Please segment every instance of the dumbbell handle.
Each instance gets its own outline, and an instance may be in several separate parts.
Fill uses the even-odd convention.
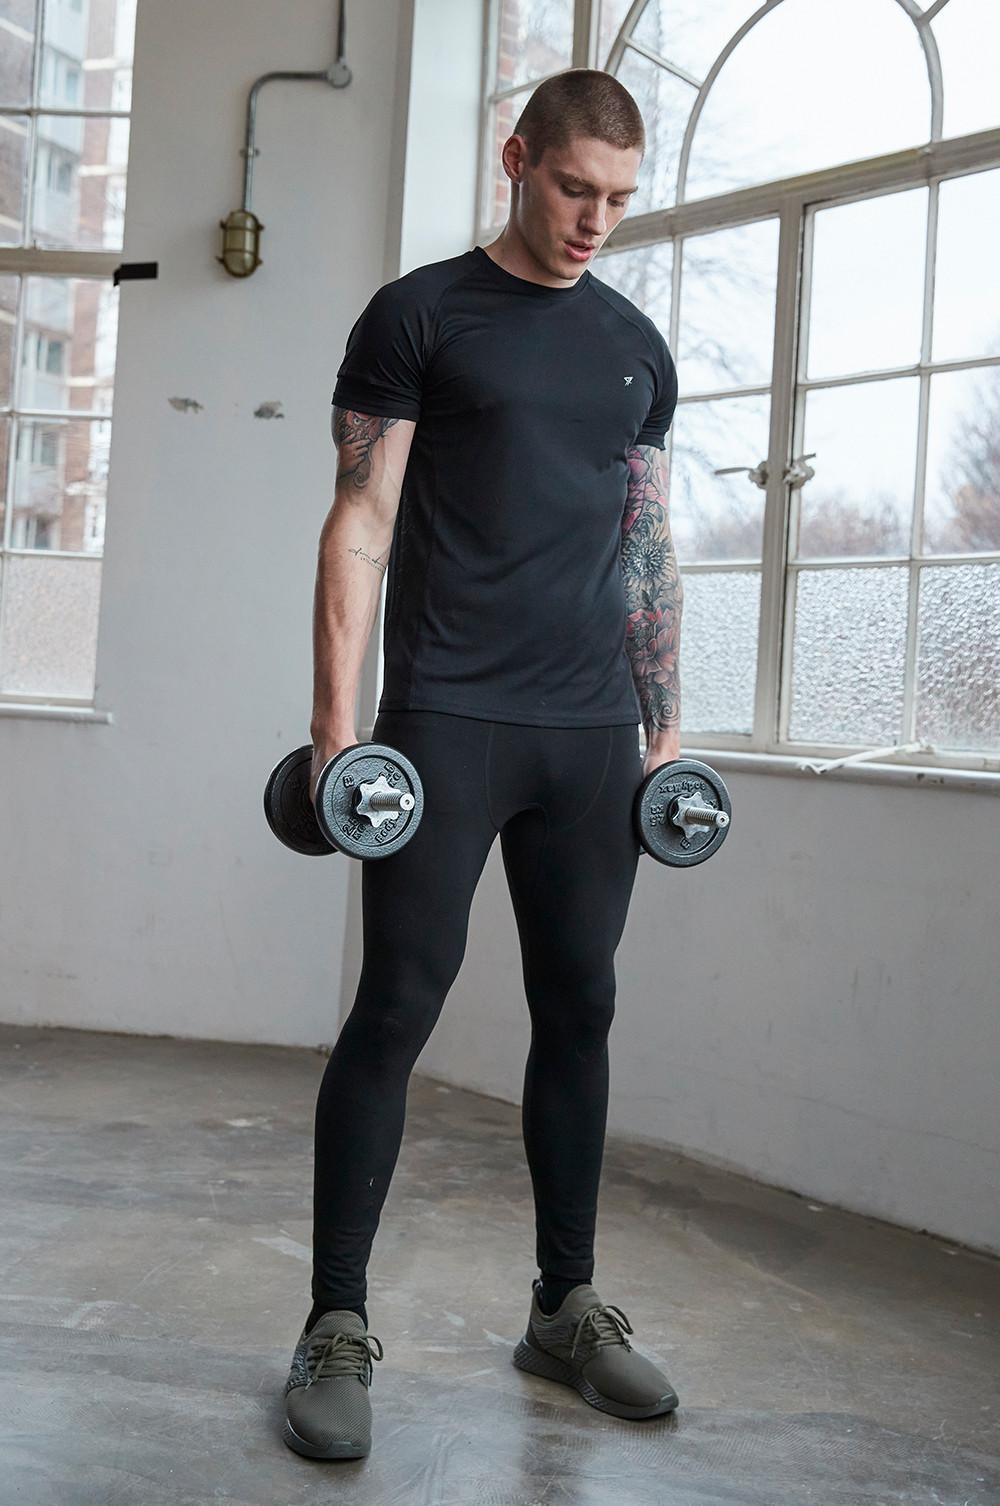
[[[374,792],[368,798],[368,804],[370,808],[377,810],[407,811],[413,809],[415,802],[412,794],[405,792]]]
[[[696,803],[685,803],[683,808],[679,797],[674,800],[671,812],[671,819],[677,826],[695,825],[712,827],[722,829],[728,827],[730,819],[727,813],[723,810]]]

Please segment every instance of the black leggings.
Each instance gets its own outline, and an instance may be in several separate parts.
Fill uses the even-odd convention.
[[[409,755],[420,773],[426,796],[425,816],[415,836],[394,855],[364,864],[362,876],[364,953],[357,994],[324,1071],[316,1106],[312,1297],[326,1308],[361,1305],[367,1296],[366,1266],[403,1136],[408,1079],[463,962],[472,897],[498,830],[518,931],[531,1034],[522,1095],[522,1133],[533,1189],[538,1267],[550,1279],[592,1280],[596,1211],[606,1125],[609,1075],[607,1040],[615,1008],[614,956],[624,927],[640,853],[629,813],[642,773],[637,724],[574,728],[534,727],[429,711],[380,711],[371,736]]]

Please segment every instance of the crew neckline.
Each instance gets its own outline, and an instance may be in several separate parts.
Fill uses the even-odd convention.
[[[565,288],[553,287],[524,278],[510,272],[498,264],[481,245],[476,244],[473,248],[473,253],[491,274],[510,291],[518,292],[530,296],[560,300],[572,298],[582,293],[590,280],[590,268],[586,267],[574,284]]]

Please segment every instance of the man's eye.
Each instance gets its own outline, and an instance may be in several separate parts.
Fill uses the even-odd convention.
[[[564,187],[563,191],[566,196],[573,197],[582,197],[585,191],[575,191]],[[625,207],[626,200],[608,200],[613,207]]]

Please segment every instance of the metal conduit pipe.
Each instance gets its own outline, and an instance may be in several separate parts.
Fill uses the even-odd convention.
[[[337,57],[328,69],[320,71],[273,71],[260,76],[251,86],[247,103],[245,143],[240,152],[245,158],[242,208],[231,212],[226,219],[219,222],[223,232],[222,253],[216,258],[231,276],[246,277],[252,274],[261,263],[259,255],[260,234],[264,227],[252,210],[253,161],[258,152],[255,143],[257,96],[264,83],[280,79],[322,82],[334,88],[341,88],[350,83],[352,75],[345,58],[346,18],[346,0],[339,0],[337,27]]]

